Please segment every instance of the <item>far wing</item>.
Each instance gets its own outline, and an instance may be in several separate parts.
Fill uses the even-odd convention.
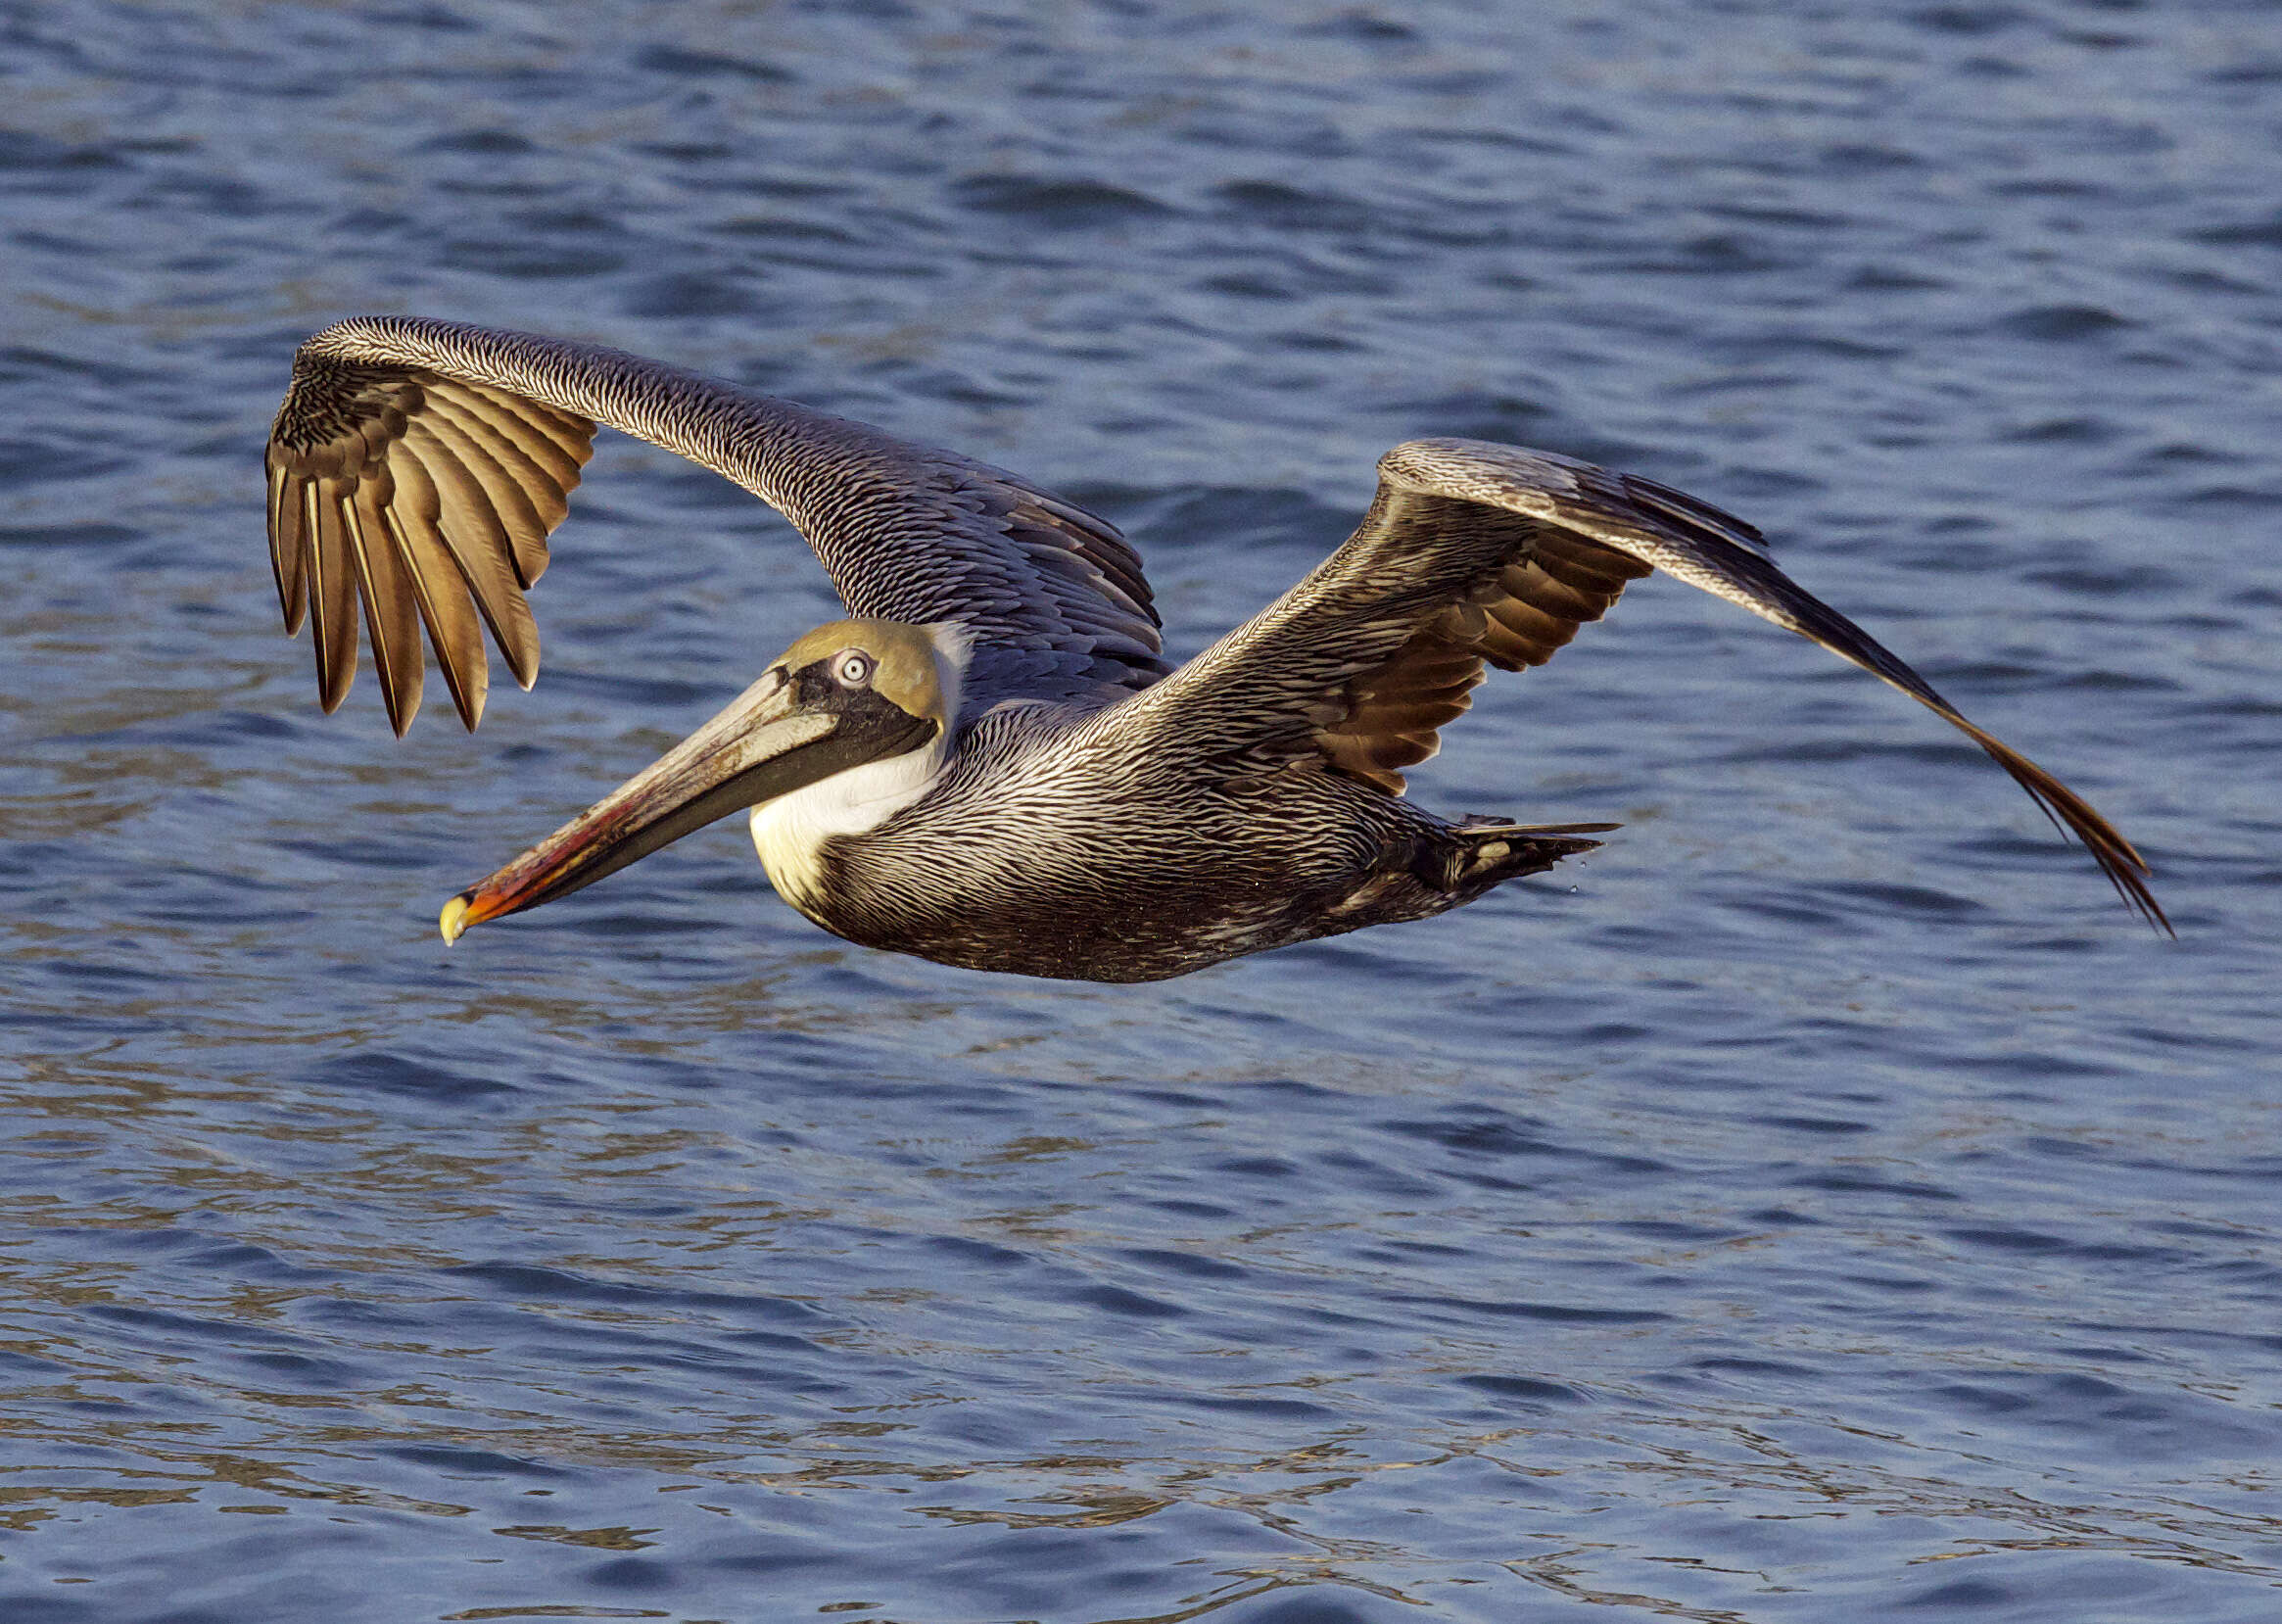
[[[1170,750],[1206,752],[1234,775],[1309,762],[1402,792],[1401,770],[1435,753],[1438,729],[1464,710],[1486,663],[1509,669],[1543,662],[1614,602],[1627,582],[1660,569],[1809,639],[1926,705],[1980,744],[2061,827],[2082,841],[2124,899],[2154,925],[2170,929],[2146,884],[2147,864],[2095,809],[2048,773],[1962,716],[1900,658],[1788,578],[1761,549],[1756,530],[1709,505],[1659,484],[1548,454],[1468,440],[1439,439],[1404,443],[1382,457],[1378,495],[1353,537],[1291,592],[1155,688],[1122,704],[1100,724],[1138,730]]]
[[[373,316],[339,323],[303,344],[267,451],[271,553],[288,633],[310,615],[323,708],[337,708],[356,674],[358,601],[392,721],[403,734],[421,700],[423,623],[462,720],[474,728],[489,685],[481,628],[488,628],[518,683],[530,687],[540,660],[537,633],[523,595],[547,565],[548,533],[563,519],[598,422],[649,440],[737,482],[785,514],[811,543],[853,615],[919,623],[958,621],[971,636],[970,708],[1010,696],[1106,699],[1147,685],[1168,669],[1140,561],[1113,525],[1009,472],[689,371],[606,348],[434,320]]]

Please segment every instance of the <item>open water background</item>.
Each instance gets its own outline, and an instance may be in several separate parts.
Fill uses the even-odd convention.
[[[609,1618],[1379,1624],[1410,1620],[2272,1620],[2282,1611],[2282,1265],[2275,636],[2282,609],[2282,9],[2217,3],[1176,4],[17,4],[0,7],[0,1605],[9,1624]],[[2181,939],[2152,937],[1973,747],[1873,682],[1708,597],[1652,581],[1545,671],[1494,684],[1414,790],[1445,809],[1628,821],[1605,852],[1458,914],[1126,989],[990,979],[844,947],[774,900],[735,821],[566,903],[442,947],[438,903],[646,762],[834,605],[798,539],[747,499],[647,447],[605,445],[537,597],[548,665],[466,739],[438,700],[400,745],[367,677],[339,717],[318,716],[307,649],[279,639],[261,535],[259,450],[297,339],[342,314],[391,309],[586,336],[696,365],[1008,463],[1115,515],[1142,544],[1181,652],[1263,604],[1346,534],[1383,448],[1415,434],[1481,434],[1600,457],[1757,518],[1793,571],[2098,803],[2150,853]]]

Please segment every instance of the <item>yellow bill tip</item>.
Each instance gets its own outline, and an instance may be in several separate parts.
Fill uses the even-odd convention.
[[[469,923],[470,893],[464,892],[454,896],[444,905],[439,920],[440,931],[447,944],[452,944],[463,933]]]

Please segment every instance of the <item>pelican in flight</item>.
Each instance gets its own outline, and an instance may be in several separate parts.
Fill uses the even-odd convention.
[[[1925,705],[1973,740],[2091,854],[2128,905],[2166,931],[2139,854],[2086,800],[1955,710],[1908,665],[1779,570],[1751,526],[1675,489],[1554,454],[1465,439],[1413,440],[1380,459],[1378,493],[1351,539],[1289,592],[1177,669],[1166,658],[1140,559],[1113,525],[1013,473],[737,386],[607,348],[429,319],[367,316],[336,324],[303,343],[267,449],[268,535],[287,634],[310,623],[322,708],[340,706],[358,663],[358,604],[387,711],[401,737],[422,700],[422,626],[462,723],[477,727],[488,688],[485,631],[524,689],[538,672],[539,643],[527,603],[599,422],[662,446],[737,482],[787,517],[811,544],[851,615],[803,635],[720,715],[606,798],[445,906],[443,935],[570,894],[720,817],[741,810],[777,892],[821,927],[851,941],[980,970],[1117,982],[1169,978],[1232,957],[1376,925],[1430,918],[1592,847],[1609,824],[1528,825],[1480,816],[1450,822],[1404,799],[1403,770],[1429,758],[1486,670],[1540,665],[1656,568],[1817,643]]]

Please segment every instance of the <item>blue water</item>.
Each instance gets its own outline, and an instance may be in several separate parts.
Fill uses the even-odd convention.
[[[0,5],[0,1615],[11,1624],[236,1624],[543,1618],[1390,1624],[1413,1620],[2269,1620],[2282,1614],[2282,929],[2275,622],[2282,617],[2282,13],[2215,3],[1461,5],[466,4]],[[1142,546],[1181,654],[1263,604],[1345,536],[1384,448],[1418,434],[1485,435],[1595,457],[1677,484],[1763,524],[1788,568],[2103,808],[2150,855],[2180,940],[2152,936],[1966,740],[1829,656],[1680,585],[1649,581],[1547,669],[1490,685],[1412,791],[1439,809],[1627,823],[1604,850],[1454,915],[1117,989],[987,978],[846,947],[773,898],[736,823],[447,951],[436,907],[702,720],[834,602],[797,537],[742,496],[644,446],[605,442],[537,597],[547,665],[470,740],[436,706],[398,743],[368,675],[338,717],[318,715],[308,648],[279,637],[261,533],[260,448],[298,339],[340,315],[390,309],[585,337],[695,365],[1007,463],[1117,517]]]

